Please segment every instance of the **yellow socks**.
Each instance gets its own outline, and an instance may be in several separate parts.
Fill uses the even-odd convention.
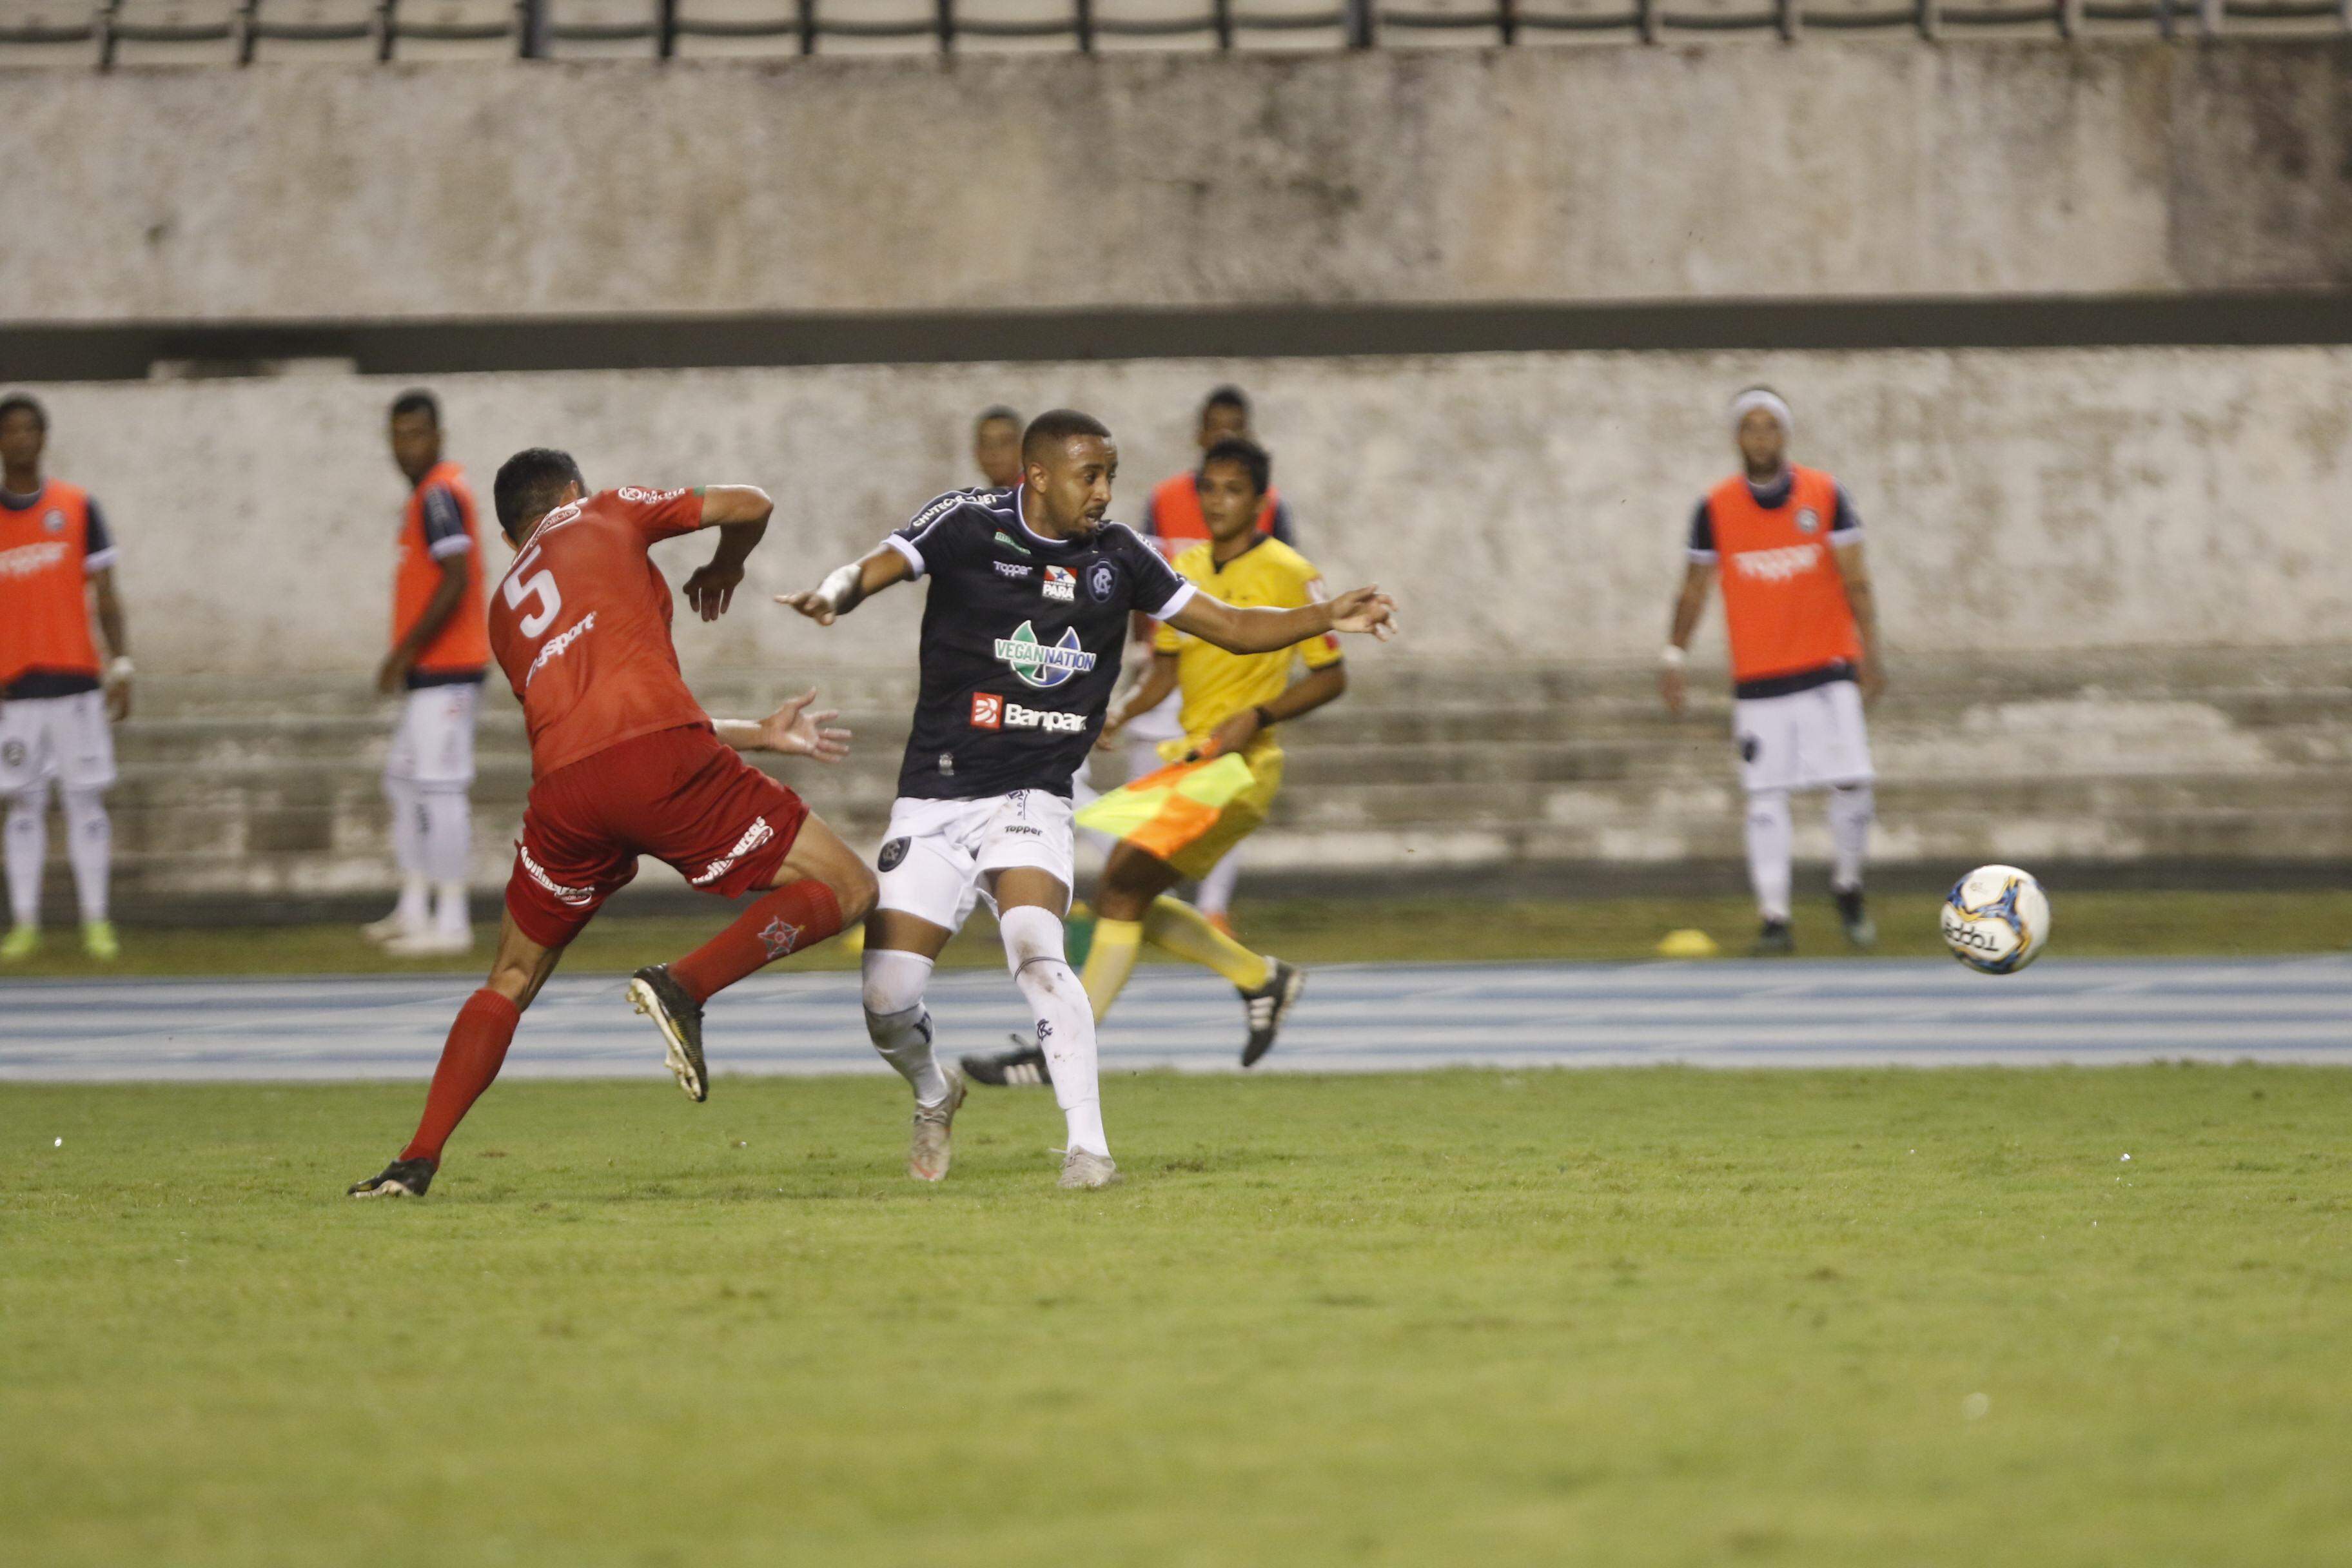
[[[1213,971],[1244,990],[1255,990],[1265,985],[1271,971],[1267,961],[1218,931],[1198,910],[1165,895],[1151,904],[1140,927],[1143,937],[1163,950]],[[1112,922],[1105,921],[1102,929],[1108,930]],[[1103,1005],[1097,1003],[1097,1016]]]
[[[1108,1014],[1136,964],[1144,930],[1141,922],[1118,921],[1103,918],[1097,920],[1081,980],[1097,1023]]]

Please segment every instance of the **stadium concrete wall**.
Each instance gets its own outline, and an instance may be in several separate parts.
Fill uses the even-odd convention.
[[[1794,49],[1767,45],[1234,56],[374,67],[11,74],[1,135],[17,222],[0,234],[14,319],[62,321],[1232,305],[1238,303],[1755,299],[2336,288],[2352,277],[2352,46],[2334,42],[1851,44],[1811,38]]]
[[[1350,360],[497,374],[439,379],[454,449],[484,490],[498,461],[525,444],[569,446],[598,484],[755,481],[780,497],[780,517],[751,572],[758,595],[799,587],[875,542],[939,489],[969,482],[966,434],[981,405],[1077,404],[1105,416],[1124,440],[1118,516],[1139,518],[1149,485],[1189,460],[1192,409],[1213,381],[1236,375],[1250,387],[1307,549],[1336,582],[1380,581],[1404,599],[1408,637],[1370,657],[1394,661],[1567,663],[1648,659],[1660,643],[1694,500],[1733,464],[1723,405],[1731,390],[1761,377],[1785,389],[1798,412],[1798,455],[1841,476],[1866,521],[1890,641],[1904,658],[1949,659],[2125,647],[2352,642],[2352,523],[2343,503],[2352,456],[2352,348],[1812,353],[1775,355],[1579,353]],[[384,640],[393,524],[404,490],[383,444],[390,379],[328,376],[50,387],[53,472],[90,487],[113,520],[142,667],[158,672],[264,676],[371,668]],[[688,669],[907,667],[919,595],[908,592],[821,632],[754,597],[719,626],[680,625]],[[674,577],[703,549],[689,540],[662,547]]]

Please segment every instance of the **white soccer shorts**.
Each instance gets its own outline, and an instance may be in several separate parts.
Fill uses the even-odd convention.
[[[1067,889],[1075,885],[1072,801],[1038,790],[1023,790],[975,800],[898,799],[878,858],[879,908],[907,913],[950,931],[960,930],[982,898],[997,907],[982,884],[996,871],[1036,868],[1055,876]]]
[[[406,692],[385,763],[385,776],[424,785],[468,787],[475,778],[475,729],[480,687],[477,682],[418,688]]]
[[[0,705],[0,794],[16,794],[44,778],[59,778],[68,790],[103,790],[116,783],[117,772],[103,691],[95,690],[60,697],[13,700]]]
[[[1837,680],[1809,689],[1774,697],[1735,700],[1733,713],[1742,784],[1747,792],[1810,790],[1868,783],[1874,778],[1859,687],[1852,680]]]

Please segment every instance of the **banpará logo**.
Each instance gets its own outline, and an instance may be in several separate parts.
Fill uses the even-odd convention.
[[[687,493],[684,489],[656,490],[633,486],[623,486],[616,492],[620,499],[635,504],[658,505],[667,503]]]
[[[1034,570],[1032,566],[1023,563],[994,561],[991,563],[998,575],[1016,580],[1027,578]],[[1050,584],[1046,592],[1051,595]]]
[[[988,731],[1018,730],[1038,730],[1049,734],[1081,734],[1086,726],[1085,715],[1034,709],[993,694],[972,694],[971,727]]]
[[[1095,563],[1088,571],[1087,584],[1090,595],[1097,603],[1108,603],[1111,601],[1117,589],[1118,574],[1116,567],[1107,560]]]
[[[1074,602],[1076,584],[1074,574],[1066,568],[1050,564],[1045,567],[1042,588],[1044,595],[1046,599],[1066,603]]]
[[[578,622],[544,644],[527,672],[524,685],[527,690],[544,666],[565,652],[582,636],[594,626],[596,612],[591,611]]]
[[[68,546],[64,540],[37,542],[0,552],[0,577],[27,577],[62,563],[67,559]]]
[[[1039,642],[1031,621],[1024,621],[1010,637],[994,639],[993,657],[1007,666],[1024,683],[1041,689],[1060,687],[1075,676],[1091,671],[1097,662],[1095,655],[1081,648],[1076,628],[1066,628],[1053,646]]]
[[[1768,581],[1786,581],[1819,566],[1822,549],[1818,543],[1804,544],[1737,553],[1732,558],[1739,574],[1745,577]]]

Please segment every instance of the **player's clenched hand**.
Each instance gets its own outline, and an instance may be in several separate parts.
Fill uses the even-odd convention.
[[[715,621],[730,606],[733,591],[742,583],[744,573],[740,566],[726,566],[715,562],[704,565],[688,577],[682,591],[691,607],[707,622]]]
[[[776,596],[775,602],[791,608],[824,626],[831,626],[838,616],[829,595],[818,591],[807,591]]]
[[[813,689],[786,701],[761,724],[762,742],[766,749],[784,754],[805,755],[824,763],[838,762],[848,754],[852,731],[829,725],[840,715],[837,710],[807,711],[818,693]]]
[[[1371,635],[1378,640],[1386,641],[1398,630],[1397,607],[1394,599],[1380,591],[1376,585],[1369,585],[1341,595],[1332,601],[1333,628],[1336,632]]]

